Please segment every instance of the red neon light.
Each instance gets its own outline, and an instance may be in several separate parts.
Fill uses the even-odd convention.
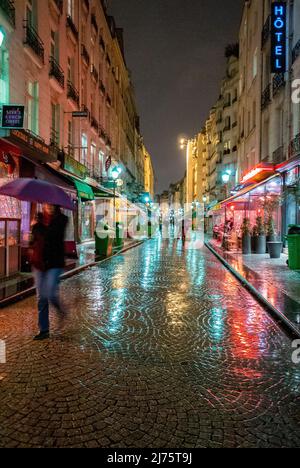
[[[274,168],[272,167],[256,167],[243,177],[242,182],[243,183],[251,179],[257,175],[263,172],[274,172]]]

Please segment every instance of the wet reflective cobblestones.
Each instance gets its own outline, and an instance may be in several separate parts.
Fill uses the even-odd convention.
[[[183,250],[181,242],[153,240],[133,250],[65,281],[61,292],[70,316],[62,330],[52,316],[52,337],[48,342],[32,343],[32,336],[36,331],[35,299],[31,298],[0,311],[0,339],[5,339],[7,348],[7,364],[0,364],[0,447],[150,447],[154,448],[223,447],[300,447],[300,366],[292,363],[290,341],[268,315],[212,255],[208,250]]]

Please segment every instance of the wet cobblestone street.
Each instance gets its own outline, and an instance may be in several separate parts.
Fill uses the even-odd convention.
[[[7,364],[0,364],[0,447],[143,447],[159,448],[218,447],[300,447],[300,366],[293,364],[291,342],[267,314],[208,250],[184,250],[180,241],[154,239],[133,250],[90,269],[62,283],[62,297],[70,316],[62,330],[52,315],[52,335],[49,341],[33,342],[37,317],[35,298],[32,297],[0,311],[0,339],[7,341]]]

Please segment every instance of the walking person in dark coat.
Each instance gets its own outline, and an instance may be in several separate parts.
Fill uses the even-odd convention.
[[[44,211],[44,218],[46,225],[43,253],[43,270],[35,268],[34,269],[38,300],[39,323],[40,333],[33,339],[38,340],[48,339],[50,327],[49,320],[49,303],[53,304],[61,319],[64,315],[59,298],[59,288],[60,278],[65,265],[64,254],[64,242],[66,227],[69,219],[61,212],[60,208],[56,206],[46,205]]]

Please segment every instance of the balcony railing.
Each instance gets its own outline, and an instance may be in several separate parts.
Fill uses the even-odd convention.
[[[291,141],[290,146],[289,153],[290,151],[290,157],[292,157],[296,156],[300,154],[300,133]]]
[[[90,64],[90,57],[84,44],[82,44],[81,47],[81,55],[85,62],[88,67]]]
[[[91,74],[93,78],[96,81],[94,82],[98,82],[99,76],[99,74],[95,66],[96,65],[92,65],[91,70]]]
[[[277,149],[277,150],[273,152],[272,158],[272,162],[275,164],[279,164],[285,161],[284,147],[282,146]]]
[[[78,107],[79,105],[79,94],[75,87],[74,86],[71,81],[68,81],[67,92],[67,97],[73,101]]]
[[[44,64],[44,45],[38,34],[32,26],[25,19],[24,25],[25,33],[25,37],[24,44],[30,47],[39,58]]]
[[[15,9],[14,2],[11,0],[0,0],[0,7],[1,9],[4,13],[13,27],[15,27]]]
[[[264,47],[264,46],[268,40],[270,35],[271,27],[271,16],[269,16],[266,21],[263,28],[262,33],[262,47]]]
[[[98,34],[98,26],[95,14],[92,14],[91,17],[91,24],[95,30],[96,34]]]
[[[295,46],[292,51],[292,62],[294,63],[296,60],[300,55],[300,39]]]
[[[58,63],[54,58],[55,57],[50,57],[50,68],[49,75],[50,77],[54,77],[58,82],[63,89],[65,84],[64,72]]]
[[[278,74],[274,75],[272,84],[273,92],[273,96],[275,96],[280,90],[284,88],[285,84],[285,80],[283,72]]]
[[[99,126],[98,122],[94,116],[92,116],[91,119],[91,124],[92,128],[94,128],[97,132],[97,134],[99,130]]]
[[[262,94],[261,101],[261,107],[263,111],[271,102],[271,86],[272,85],[268,84]]]
[[[66,21],[67,27],[68,28],[69,28],[73,35],[76,40],[77,41],[78,41],[79,35],[78,31],[71,16],[69,14]]]

